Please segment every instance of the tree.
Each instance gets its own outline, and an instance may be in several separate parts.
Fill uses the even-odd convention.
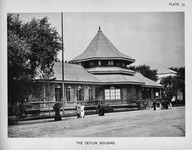
[[[139,66],[132,66],[128,67],[129,69],[139,72],[144,76],[154,81],[157,81],[158,77],[157,79],[157,70],[154,70],[150,68],[150,66],[145,65],[141,65]]]
[[[171,100],[173,96],[176,96],[177,98],[178,92],[178,91],[182,92],[184,101],[185,99],[185,68],[183,67],[179,68],[175,68],[171,67],[173,68],[169,68],[177,72],[177,75],[175,76],[169,76],[165,78],[162,79],[160,83],[160,84],[164,85],[164,90],[165,98],[169,100]]]
[[[162,79],[160,83],[160,84],[164,85],[164,98],[170,100],[172,99],[172,97],[177,95],[177,86],[176,88],[177,83],[175,82],[177,82],[176,78],[172,76],[168,76],[168,77]]]
[[[8,14],[7,19],[8,31],[7,29],[8,39],[8,95],[8,99],[10,102],[23,100],[27,95],[30,91],[30,86],[34,79],[39,78],[44,78],[48,76],[51,77],[54,73],[53,69],[54,61],[58,60],[57,56],[59,51],[61,50],[61,39],[58,33],[55,28],[54,28],[49,25],[47,16],[41,19],[33,19],[29,22],[25,23],[19,18],[19,15]]]

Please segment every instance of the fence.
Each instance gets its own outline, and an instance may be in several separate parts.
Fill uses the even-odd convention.
[[[93,114],[97,113],[97,111],[98,103],[101,102],[106,106],[108,107],[109,112],[126,111],[133,110],[146,109],[150,109],[152,106],[153,101],[150,99],[139,99],[137,100],[106,100],[100,101],[96,100],[90,101],[78,101],[81,102],[85,107],[85,113],[88,114]],[[32,102],[24,103],[22,107],[23,108],[22,113],[22,115],[18,116],[24,119],[28,118],[39,118],[52,117],[54,116],[54,112],[53,107],[56,102],[52,101],[48,102],[49,101],[34,101]],[[76,102],[66,102],[64,106],[64,112],[63,116],[72,116],[76,114],[75,112],[75,108]],[[63,110],[63,108],[61,108],[61,113]]]

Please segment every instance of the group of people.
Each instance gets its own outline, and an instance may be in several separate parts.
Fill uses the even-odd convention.
[[[158,106],[162,109],[165,109],[172,108],[172,106],[171,102],[170,102],[166,100],[164,101],[159,103],[160,106]],[[157,103],[154,99],[153,104],[153,109],[156,110],[157,104]]]
[[[152,103],[151,108],[153,108],[153,110],[156,110],[157,106],[158,105],[159,105],[158,107],[162,109],[165,109],[172,108],[172,104],[166,100],[162,102],[157,102],[155,99]],[[76,110],[77,118],[84,118],[85,116],[85,105],[84,107],[83,103],[77,102],[75,108],[76,106]],[[105,112],[105,109],[103,103],[98,103],[98,108],[97,106],[99,116],[104,116]]]
[[[85,116],[85,109],[84,111],[85,107],[83,104],[84,103],[77,102],[75,106],[76,108],[77,119],[78,118],[84,118]],[[105,110],[103,104],[104,103],[98,103],[98,107],[97,107],[99,115],[100,116],[104,116]]]

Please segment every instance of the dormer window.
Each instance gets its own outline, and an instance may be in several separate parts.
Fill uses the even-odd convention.
[[[118,61],[116,65],[119,66],[120,66],[120,63]]]
[[[113,61],[108,61],[108,65],[111,66],[113,66]]]
[[[101,66],[101,61],[98,61],[98,66]]]
[[[94,66],[94,62],[92,62],[94,61],[90,62],[90,66]]]

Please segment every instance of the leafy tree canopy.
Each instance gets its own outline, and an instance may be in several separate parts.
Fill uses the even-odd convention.
[[[175,68],[173,67],[169,69],[173,70],[177,72],[177,75],[175,76],[170,76],[166,77],[161,80],[160,84],[164,85],[164,90],[165,98],[169,99],[170,101],[174,95],[175,96],[177,97],[178,93],[178,91],[179,91],[183,93],[183,97],[185,101],[185,68],[183,67],[179,68]]]
[[[157,70],[154,70],[149,67],[151,66],[144,65],[140,65],[138,66],[132,66],[128,67],[129,69],[139,72],[144,76],[154,81],[157,81],[158,77],[157,79]]]
[[[185,67],[176,68],[174,67],[170,67],[172,68],[168,68],[177,72],[177,77],[183,79],[185,79]]]
[[[52,73],[53,62],[58,60],[57,57],[58,52],[61,50],[61,39],[58,33],[55,28],[52,28],[48,22],[47,16],[39,20],[34,18],[29,22],[25,23],[20,19],[18,15],[16,16],[12,14],[8,14],[7,20],[8,24],[8,60],[9,74],[12,79],[32,79],[41,73],[46,73],[48,67]]]
[[[7,32],[8,38],[8,81],[8,86],[9,96],[13,98],[16,93],[20,91],[15,91],[19,85],[22,91],[26,91],[27,81],[31,81],[37,77],[45,78],[49,77],[54,74],[53,69],[54,61],[58,60],[57,56],[59,51],[61,50],[61,38],[55,28],[51,27],[48,21],[47,16],[41,19],[37,19],[33,18],[31,21],[26,23],[21,20],[18,15],[12,14],[8,14],[7,19],[7,24],[8,28]],[[20,92],[18,95],[22,95]]]

